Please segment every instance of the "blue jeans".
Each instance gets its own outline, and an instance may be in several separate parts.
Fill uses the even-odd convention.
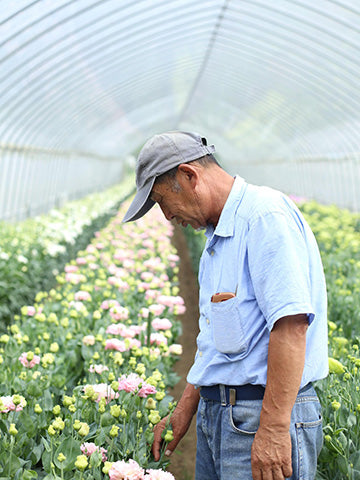
[[[221,403],[201,398],[197,415],[197,431],[196,480],[252,480],[251,463],[251,448],[254,437],[259,425],[259,419],[263,400],[255,400],[237,401],[234,406],[228,405],[222,407]],[[293,474],[290,480],[314,480],[316,473],[317,459],[321,449],[323,441],[321,407],[315,391],[312,387],[306,391],[298,395],[292,411],[290,431],[292,444],[292,462]]]

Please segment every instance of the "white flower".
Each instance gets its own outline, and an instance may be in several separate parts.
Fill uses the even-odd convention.
[[[22,255],[18,255],[17,259],[19,263],[23,263],[26,264],[28,263],[28,259]]]

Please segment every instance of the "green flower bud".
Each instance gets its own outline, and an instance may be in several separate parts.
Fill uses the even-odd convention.
[[[13,436],[16,436],[18,432],[18,430],[16,428],[14,423],[11,423],[9,429],[9,434]]]
[[[109,433],[109,435],[113,438],[117,436],[118,435],[119,427],[115,425],[113,425]]]
[[[61,452],[60,452],[57,458],[57,460],[61,463],[65,461],[66,460],[66,456]]]
[[[87,456],[85,455],[80,455],[76,457],[78,458],[77,459],[75,463],[75,467],[81,471],[83,471],[87,468],[88,464]]]
[[[110,413],[113,417],[118,418],[120,415],[121,411],[121,407],[118,405],[114,405],[110,407]]]
[[[341,362],[331,357],[330,356],[328,360],[329,362],[329,369],[330,373],[340,374],[345,372],[345,369]]]

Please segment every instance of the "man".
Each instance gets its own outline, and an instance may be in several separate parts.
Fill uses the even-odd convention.
[[[326,376],[328,371],[327,350],[326,290],[321,260],[314,236],[298,209],[287,196],[272,189],[248,184],[238,175],[234,178],[222,169],[213,156],[214,146],[208,146],[206,140],[197,134],[188,132],[169,132],[151,137],[139,154],[136,170],[137,193],[123,221],[137,220],[157,202],[166,218],[184,226],[190,225],[195,229],[206,228],[207,241],[200,261],[199,280],[200,332],[197,339],[197,353],[187,378],[188,384],[171,418],[174,440],[168,445],[166,454],[170,455],[189,427],[193,416],[197,410],[197,439],[196,480],[278,480],[286,478],[309,480],[315,478],[317,457],[322,445],[322,430],[320,404],[311,382]],[[156,426],[152,450],[156,461],[160,457],[161,435],[166,419]]]

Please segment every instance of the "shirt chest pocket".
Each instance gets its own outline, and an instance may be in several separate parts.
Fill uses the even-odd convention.
[[[230,354],[238,354],[245,353],[248,348],[248,343],[246,339],[244,320],[241,315],[238,296],[225,301],[216,303],[210,303],[210,317],[213,336],[216,349],[220,352]]]

